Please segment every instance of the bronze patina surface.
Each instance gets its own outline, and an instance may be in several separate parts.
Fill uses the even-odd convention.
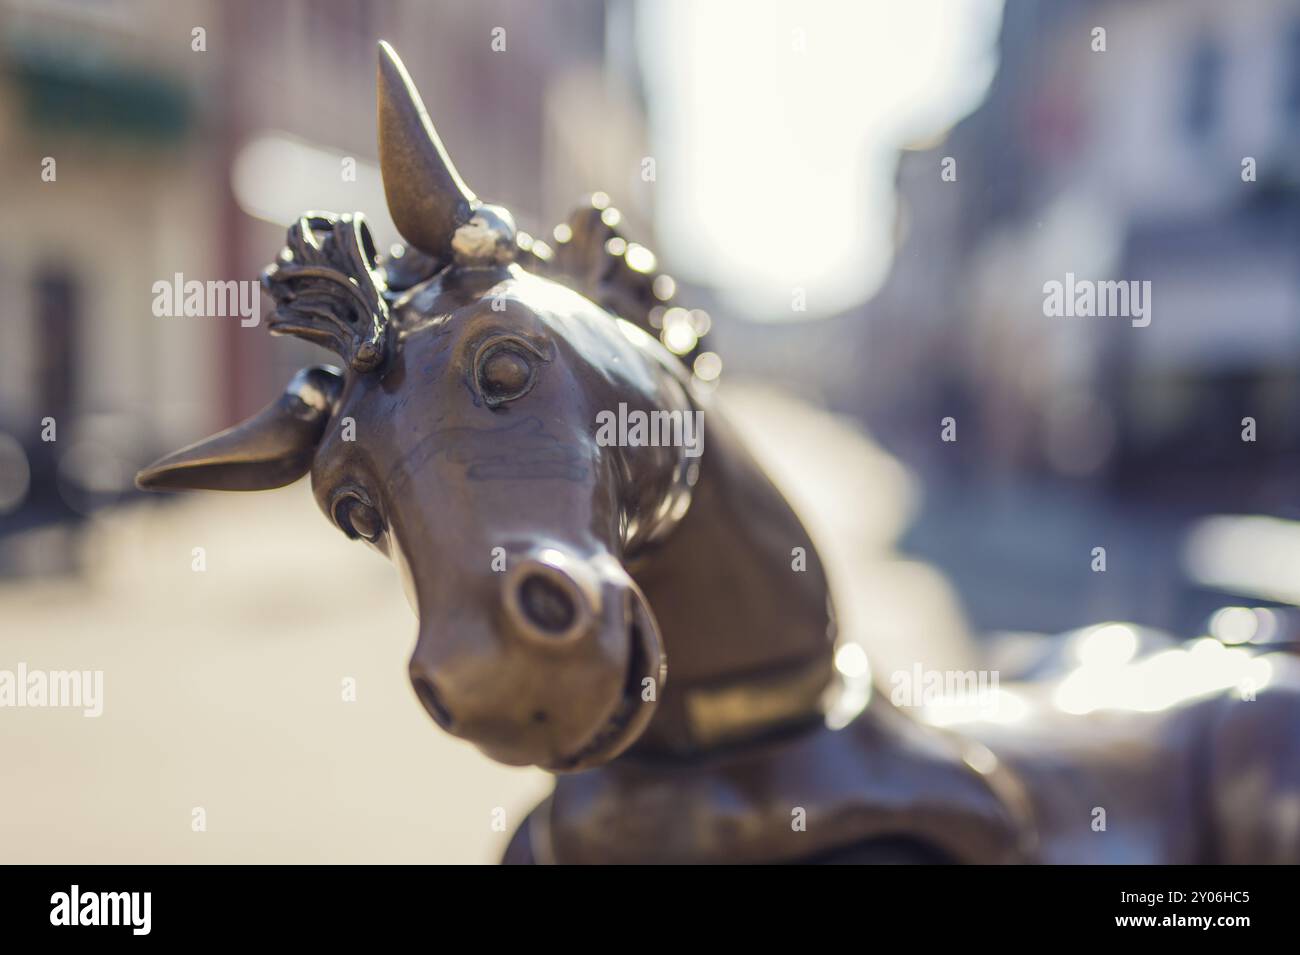
[[[251,490],[281,486],[307,474],[326,519],[397,564],[421,621],[409,678],[434,722],[504,763],[537,765],[557,773],[556,789],[514,836],[507,861],[576,862],[689,861],[1294,861],[1300,857],[1300,825],[1287,808],[1300,800],[1300,681],[1294,656],[1272,654],[1273,678],[1255,701],[1205,695],[1149,713],[1094,713],[951,733],[923,725],[877,696],[845,725],[832,729],[825,716],[835,694],[834,619],[825,572],[801,522],[694,380],[690,364],[660,345],[656,320],[674,293],[645,250],[627,244],[603,196],[577,212],[551,245],[517,232],[509,211],[480,202],[456,172],[398,58],[380,45],[379,140],[387,204],[407,245],[380,257],[361,214],[305,213],[262,281],[278,305],[271,330],[308,338],[339,354],[343,368],[305,368],[274,404],[241,425],[165,457],[138,475],[141,488]],[[706,417],[708,442],[698,458],[679,446],[618,446],[596,440],[598,415],[619,410]],[[1110,837],[1101,840],[1089,824],[1098,805],[1110,814]],[[794,546],[808,553],[806,572],[790,572]]]

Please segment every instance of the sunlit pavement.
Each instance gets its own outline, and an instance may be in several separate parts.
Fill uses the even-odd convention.
[[[0,582],[0,668],[104,670],[104,712],[98,719],[65,709],[0,709],[0,862],[490,862],[499,857],[510,830],[550,787],[541,771],[500,767],[434,727],[410,689],[405,670],[416,628],[393,570],[383,559],[332,529],[301,484],[262,494],[203,494],[147,499],[93,520],[79,539],[83,576],[17,578]],[[888,552],[909,511],[909,480],[896,464],[842,425],[761,393],[734,389],[730,396],[743,430],[802,509],[838,583],[837,604],[846,638],[864,642],[877,667],[965,666],[968,649],[958,607],[941,578],[925,565],[897,560]],[[344,679],[356,679],[356,702],[343,701]],[[5,544],[41,552],[41,538]],[[195,809],[203,809],[207,831],[194,831]],[[206,570],[195,570],[195,548],[202,547]]]
[[[550,782],[540,771],[502,768],[434,727],[409,688],[406,666],[416,626],[388,563],[329,528],[303,485],[280,491],[253,495],[200,495],[124,508],[93,525],[84,540],[87,575],[50,581],[15,580],[0,585],[0,668],[103,669],[105,710],[98,719],[65,709],[0,709],[0,862],[495,862],[509,834],[492,828],[500,807],[509,828],[546,792]],[[343,702],[343,679],[356,679],[356,702]],[[195,547],[205,548],[206,571],[193,570]],[[196,807],[206,814],[206,831],[193,831]]]

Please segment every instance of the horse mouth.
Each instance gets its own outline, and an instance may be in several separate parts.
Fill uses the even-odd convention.
[[[665,665],[660,643],[653,621],[645,617],[643,608],[640,608],[630,632],[631,647],[619,701],[613,713],[579,750],[564,757],[548,768],[555,772],[577,772],[609,761],[631,745],[640,734],[653,714],[654,702],[662,688]],[[643,699],[644,680],[654,680],[656,696],[649,701]]]

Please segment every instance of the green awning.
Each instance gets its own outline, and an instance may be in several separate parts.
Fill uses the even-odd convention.
[[[173,142],[187,137],[196,123],[195,110],[189,90],[182,82],[129,64],[70,56],[57,56],[38,49],[9,49],[6,63],[17,91],[24,120],[35,131],[57,131],[155,144]]]

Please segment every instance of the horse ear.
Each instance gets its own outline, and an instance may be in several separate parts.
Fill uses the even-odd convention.
[[[383,184],[390,213],[399,232],[412,245],[445,264],[452,259],[452,240],[457,229],[469,223],[480,202],[460,177],[445,150],[412,81],[399,57],[387,42],[379,42],[378,89],[378,140]]]
[[[314,366],[301,370],[278,399],[249,419],[225,431],[163,457],[137,474],[136,485],[145,490],[207,489],[212,490],[262,490],[290,484],[309,471],[321,437],[343,387],[342,373],[328,366]]]

